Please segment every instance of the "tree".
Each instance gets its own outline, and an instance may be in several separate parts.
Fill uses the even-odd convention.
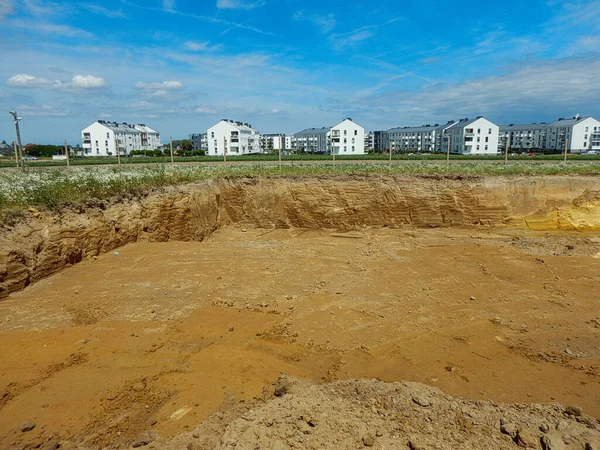
[[[183,139],[185,140],[181,140],[180,145],[182,150],[187,151],[191,151],[193,148],[191,141],[187,139]]]

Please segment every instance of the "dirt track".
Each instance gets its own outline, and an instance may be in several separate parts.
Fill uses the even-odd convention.
[[[0,448],[22,441],[36,442],[51,435],[74,440],[85,438],[90,447],[131,443],[144,431],[153,430],[165,438],[187,431],[214,412],[260,396],[282,373],[319,382],[356,378],[376,378],[386,381],[417,381],[438,387],[450,395],[501,402],[558,402],[582,406],[587,413],[600,417],[600,316],[598,312],[600,271],[600,240],[597,235],[536,233],[502,229],[369,230],[344,233],[325,231],[248,229],[236,227],[219,231],[204,243],[139,243],[76,265],[0,302],[0,350],[4,362],[0,378],[4,390],[0,418]],[[24,435],[18,428],[26,421],[36,422],[36,429]]]

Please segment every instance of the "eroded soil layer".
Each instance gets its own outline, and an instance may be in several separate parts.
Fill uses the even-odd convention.
[[[541,423],[571,431],[548,437],[582,450],[586,442],[596,445],[595,420],[580,424],[559,407],[528,407],[537,414],[528,426],[526,416],[483,408],[479,419],[473,403],[451,407],[424,387],[407,393],[394,386],[372,384],[358,390],[352,407],[351,383],[255,407],[243,418],[237,415],[212,434],[217,441],[189,435],[202,420],[219,411],[225,415],[272,390],[282,372],[317,384],[359,378],[419,382],[474,400],[514,403],[559,403],[580,406],[584,413],[600,418],[600,235],[597,232],[535,231],[510,227],[420,229],[405,224],[402,229],[357,229],[345,232],[306,229],[265,229],[246,224],[223,227],[202,242],[137,243],[87,259],[0,301],[0,448],[23,448],[53,440],[77,442],[83,448],[126,448],[141,438],[157,448],[234,448],[229,439],[240,439],[238,449],[250,447],[253,434],[245,434],[243,422],[256,430],[278,411],[292,411],[273,426],[283,427],[304,414],[314,413],[316,426],[325,426],[310,437],[305,429],[316,428],[306,421],[299,435],[293,429],[288,437],[273,432],[260,437],[262,448],[317,448],[327,429],[340,429],[341,417],[347,417],[348,435],[339,436],[339,448],[355,448],[366,437],[376,448],[437,448],[428,440],[451,408],[454,415],[445,419],[464,428],[438,435],[438,442],[488,442],[480,448],[516,448],[516,429],[491,435],[490,427],[504,414],[515,427],[533,426],[526,438],[542,449]],[[396,389],[398,404],[388,404],[393,431],[382,418],[372,421],[387,406],[380,404]],[[436,417],[419,400],[404,402],[422,388],[423,403],[444,406]],[[424,417],[421,435],[414,430],[413,407]],[[311,395],[314,401],[301,414],[294,401]],[[320,411],[339,397],[339,409],[323,413],[332,419],[328,425]],[[21,426],[31,421],[35,429],[22,433]],[[416,446],[407,447],[412,433]]]
[[[587,231],[600,230],[600,184],[597,177],[481,177],[461,178],[372,176],[249,178],[225,179],[167,189],[142,198],[95,203],[68,208],[60,215],[30,209],[25,220],[13,227],[0,229],[0,298],[19,290],[69,265],[133,242],[200,241],[222,226],[234,223],[244,223],[265,228],[358,229],[365,227],[399,227],[514,226],[537,230],[572,230]]]

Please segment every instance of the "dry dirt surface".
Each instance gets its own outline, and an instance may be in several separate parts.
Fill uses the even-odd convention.
[[[182,449],[236,448],[241,449],[332,448],[470,449],[481,448],[598,449],[600,406],[600,234],[596,232],[548,232],[503,228],[359,229],[347,232],[258,228],[235,225],[216,231],[203,242],[136,243],[78,263],[0,301],[0,448],[121,448],[138,447]],[[286,386],[281,373],[295,381]],[[551,406],[524,405],[557,403]]]

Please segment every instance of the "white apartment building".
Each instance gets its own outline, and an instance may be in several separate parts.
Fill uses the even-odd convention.
[[[335,154],[344,155],[354,155],[365,154],[365,133],[363,127],[353,122],[351,118],[345,118],[342,122],[331,128],[330,135],[332,149]]]
[[[499,150],[504,151],[507,141],[511,150],[523,150],[546,149],[558,152],[564,152],[567,138],[569,152],[578,153],[589,151],[600,151],[600,122],[592,117],[582,117],[576,116],[571,119],[561,118],[549,124],[544,122],[538,123],[517,125],[513,124],[500,126]]]
[[[153,150],[158,149],[161,145],[159,132],[144,124],[138,124],[133,127],[140,132],[141,150]]]
[[[153,150],[160,147],[160,137],[159,132],[143,124],[136,125],[99,120],[82,130],[83,156],[91,157],[94,156],[112,156],[117,155],[117,151],[124,156],[129,155],[132,150]]]
[[[293,136],[289,135],[286,135],[285,138],[284,145],[284,149],[287,150],[291,150],[292,148],[292,142]]]
[[[193,150],[201,150],[208,151],[208,140],[207,133],[200,133],[196,134],[190,134],[189,137],[190,142],[191,140]]]
[[[208,156],[224,155],[224,151],[228,155],[237,155],[256,154],[261,152],[260,147],[260,133],[249,124],[225,119],[223,119],[211,127],[207,130],[208,148]]]
[[[314,128],[306,129],[294,134],[291,144],[293,150],[314,153],[331,154],[332,150],[335,154],[344,155],[358,155],[366,153],[364,145],[365,137],[364,128],[352,121],[352,118],[347,118],[338,124],[332,127]]]
[[[584,117],[576,116],[571,119],[560,119],[547,125],[545,129],[546,133],[546,142],[544,148],[557,151],[564,151],[565,145],[565,140],[568,139],[568,151],[574,153],[579,153],[592,150],[596,151],[600,150],[600,122],[592,117]]]
[[[265,134],[260,136],[260,147],[262,153],[270,153],[285,149],[285,134]]]
[[[446,129],[446,135],[450,140],[450,153],[481,155],[498,154],[499,126],[480,116],[475,119],[469,120],[468,118],[460,120]]]

